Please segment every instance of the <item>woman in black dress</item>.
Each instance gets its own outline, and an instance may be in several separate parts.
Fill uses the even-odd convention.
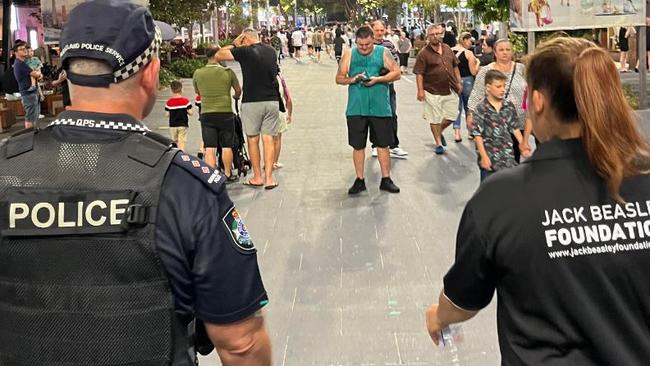
[[[637,33],[633,27],[620,27],[618,38],[619,42],[620,56],[620,72],[629,72],[628,65],[629,37]]]

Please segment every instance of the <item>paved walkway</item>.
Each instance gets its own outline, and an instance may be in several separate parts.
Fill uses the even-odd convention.
[[[344,115],[347,88],[334,85],[336,62],[326,59],[323,63],[284,61],[283,69],[295,102],[294,124],[284,138],[285,145],[281,158],[286,167],[277,172],[278,190],[267,191],[236,185],[228,187],[231,195],[243,214],[258,247],[263,277],[271,300],[266,310],[273,345],[274,365],[495,365],[499,363],[493,305],[464,327],[465,342],[452,349],[437,350],[426,333],[423,313],[428,305],[437,300],[442,277],[453,260],[455,233],[464,204],[478,185],[478,170],[475,164],[473,146],[467,141],[455,145],[449,132],[446,139],[452,144],[444,157],[435,156],[429,127],[422,119],[421,105],[416,101],[414,75],[407,76],[396,84],[402,145],[410,154],[408,160],[393,160],[393,179],[402,189],[402,193],[395,195],[379,192],[379,167],[375,158],[367,157],[367,193],[351,198],[345,193],[355,177],[348,145]],[[190,136],[194,146],[198,146],[199,128],[194,122]]]
[[[367,157],[367,183],[369,191],[357,197],[349,197],[345,192],[354,179],[350,148],[347,143],[344,113],[346,88],[334,85],[336,63],[326,58],[323,63],[284,61],[283,70],[294,97],[295,108],[294,123],[285,138],[281,160],[286,166],[275,174],[281,186],[271,192],[235,184],[229,187],[229,192],[243,215],[255,241],[270,302],[265,310],[272,339],[274,366],[337,365],[498,365],[500,361],[496,335],[495,302],[464,326],[464,343],[444,349],[435,348],[425,331],[424,312],[430,303],[435,302],[442,285],[442,277],[453,261],[456,230],[464,204],[479,184],[473,145],[465,139],[460,145],[454,143],[449,130],[446,135],[450,145],[447,155],[435,157],[430,129],[421,116],[421,106],[416,100],[414,76],[410,75],[396,83],[402,147],[410,152],[408,160],[393,160],[393,179],[402,189],[402,194],[392,195],[378,191],[379,167],[374,158]],[[145,122],[154,130],[166,134],[163,105],[170,92],[161,93],[153,113]],[[200,131],[196,115],[191,122],[188,150],[194,154],[199,147]],[[218,364],[217,357],[213,354],[200,360],[203,365]],[[190,81],[186,80],[185,96],[193,97]]]

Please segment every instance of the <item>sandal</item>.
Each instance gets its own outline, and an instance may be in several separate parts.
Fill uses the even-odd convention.
[[[248,180],[244,182],[243,185],[253,187],[261,187],[265,185],[263,183],[257,184],[252,183],[250,180]]]

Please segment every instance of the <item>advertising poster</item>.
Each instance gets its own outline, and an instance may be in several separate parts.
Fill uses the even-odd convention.
[[[510,24],[513,31],[523,32],[532,31],[545,31],[579,29],[615,27],[620,26],[639,26],[645,24],[646,12],[646,0],[510,0]]]
[[[13,40],[19,39],[25,41],[34,48],[36,48],[43,44],[44,32],[42,21],[42,17],[39,0],[25,0],[23,1],[16,1],[11,8],[12,14],[6,14],[6,16],[11,17],[12,20],[10,26]]]
[[[67,21],[70,12],[75,6],[84,1],[85,0],[42,0],[41,8],[42,10],[43,23],[45,34],[45,42],[49,44],[58,44],[62,27]],[[148,0],[131,0],[131,2],[144,6],[148,6]]]

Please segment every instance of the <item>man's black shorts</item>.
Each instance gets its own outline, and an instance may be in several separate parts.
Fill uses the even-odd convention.
[[[322,47],[320,46],[316,46],[314,47],[315,51],[316,52],[322,52]]]
[[[227,148],[233,148],[235,141],[235,128],[234,113],[220,113],[214,112],[212,113],[204,113],[200,115],[202,136],[204,147],[209,148],[214,148],[218,147]]]
[[[382,148],[388,147],[394,143],[392,117],[368,117],[352,116],[347,118],[349,145],[356,150],[363,150],[366,146],[368,135],[368,131],[370,131],[370,141],[376,146]]]
[[[294,51],[295,52],[299,52],[301,50],[302,46],[295,46],[293,47]]]

